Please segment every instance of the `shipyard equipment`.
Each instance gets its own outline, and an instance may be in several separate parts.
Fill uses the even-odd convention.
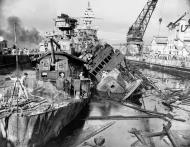
[[[181,17],[174,22],[170,22],[167,27],[171,29],[173,29],[177,26],[179,21],[183,19],[186,15],[186,11]]]
[[[149,22],[151,17],[153,13],[155,8],[158,1],[159,0],[148,0],[148,1],[143,9],[134,23],[129,29],[129,30],[127,34],[127,45],[133,44],[131,45],[137,45],[139,48],[139,52],[143,43],[143,37]]]
[[[171,22],[166,26],[171,30],[175,28],[177,27],[175,26],[178,26],[180,21],[187,15],[186,11],[183,15],[174,22]],[[190,25],[190,20],[189,23]],[[186,28],[187,30],[187,27]]]

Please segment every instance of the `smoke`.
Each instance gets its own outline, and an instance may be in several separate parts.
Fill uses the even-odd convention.
[[[10,44],[13,44],[14,40],[14,24],[16,27],[16,31],[17,43],[21,48],[25,47],[30,49],[31,48],[37,47],[40,42],[41,42],[42,38],[40,34],[36,28],[28,29],[27,29],[24,27],[22,22],[20,18],[16,16],[12,16],[6,17],[4,14],[4,8],[8,7],[6,6],[12,4],[13,4],[17,1],[15,0],[0,0],[0,36],[3,36],[4,39],[8,40],[9,45]]]
[[[1,10],[4,0],[0,0],[0,10]]]
[[[2,5],[3,4],[3,0],[0,0],[0,10]]]
[[[190,6],[190,0],[186,0],[188,5]]]
[[[3,13],[3,9],[2,11],[3,7],[4,0],[0,0],[0,27],[1,25],[1,21]]]
[[[25,47],[30,48],[36,46],[40,43],[42,38],[36,28],[28,29],[24,28],[22,22],[19,17],[13,16],[7,18],[7,28],[3,30],[4,29],[0,29],[0,36],[2,36],[7,40],[13,42],[14,40],[14,28],[16,28],[16,36],[18,44],[19,45],[22,47]]]
[[[4,14],[4,8],[5,8],[9,5],[13,4],[16,0],[0,0],[0,28],[3,24]]]

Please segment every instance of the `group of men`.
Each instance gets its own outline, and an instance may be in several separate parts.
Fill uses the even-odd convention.
[[[82,72],[79,77],[81,77],[78,79],[74,79],[72,82],[70,77],[66,77],[64,72],[60,72],[59,75],[59,76],[56,81],[56,88],[67,96],[70,95],[72,95],[72,92],[73,92],[73,96],[74,94],[75,98],[80,98],[81,79],[82,77],[83,78]],[[21,81],[20,79],[22,85],[27,88],[29,84],[28,75],[29,74],[25,73],[24,74],[21,79]],[[73,83],[73,87],[71,86],[71,82]]]
[[[80,97],[80,87],[81,89],[80,84],[81,80],[82,76],[81,78],[82,72],[79,79],[74,79],[72,82],[70,77],[65,77],[65,76],[64,72],[60,72],[62,73],[59,73],[59,77],[56,81],[56,86],[58,90],[63,91],[67,94],[73,95],[72,94],[72,90],[73,92],[73,94],[76,99],[79,99]],[[73,83],[73,87],[71,86],[71,82]]]

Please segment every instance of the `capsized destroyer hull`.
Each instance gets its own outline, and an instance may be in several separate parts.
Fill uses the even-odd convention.
[[[101,97],[105,97],[120,100],[125,100],[131,96],[138,88],[141,85],[142,81],[141,79],[130,79],[129,74],[128,76],[121,74],[123,73],[116,68],[113,69],[113,70],[106,74],[98,84],[97,86],[97,90],[99,94]]]

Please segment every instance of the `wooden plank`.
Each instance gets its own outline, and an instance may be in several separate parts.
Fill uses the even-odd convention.
[[[145,138],[143,136],[140,131],[135,128],[133,128],[128,132],[134,134],[137,138],[143,145],[147,145]]]
[[[130,105],[129,105],[125,102],[121,102],[123,103],[119,102],[115,101],[116,100],[104,99],[110,102],[114,102],[113,103],[125,106],[139,111],[150,115],[155,115],[156,117],[156,115],[162,119],[168,121],[165,117],[178,121],[184,122],[187,120],[176,118],[174,118],[173,115],[169,115],[164,113],[152,111],[150,110],[142,109],[142,108]]]
[[[174,147],[180,147],[176,141],[176,140],[173,136],[172,132],[168,129],[167,130],[167,126],[163,125],[163,128],[165,132],[173,146]]]
[[[88,135],[81,141],[75,146],[77,146],[83,143],[87,140],[100,133],[110,127],[114,124],[115,124],[115,121],[111,122],[110,122],[106,124],[100,128],[96,130],[90,134]]]

